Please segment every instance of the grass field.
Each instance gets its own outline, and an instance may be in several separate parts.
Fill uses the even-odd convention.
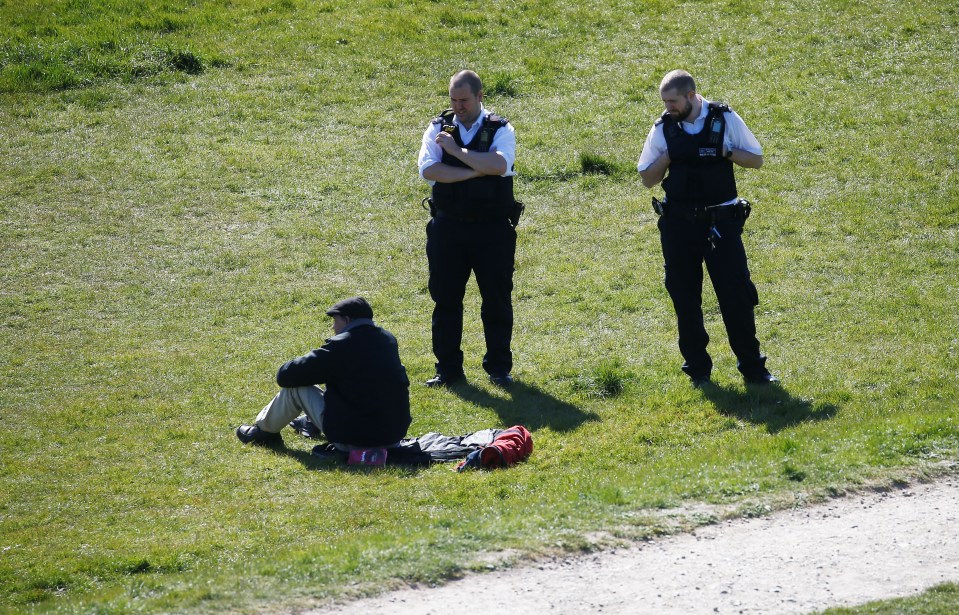
[[[955,130],[959,7],[952,3],[837,0],[541,1],[446,4],[424,0],[223,0],[0,0],[0,610],[12,612],[121,613],[253,611],[314,605],[407,581],[430,582],[540,554],[592,548],[670,531],[652,511],[710,503],[717,513],[688,517],[689,524],[710,522],[722,514],[754,515],[858,488],[935,475],[959,461],[959,313],[959,189]],[[785,383],[780,389],[747,390],[738,378],[711,289],[704,293],[717,387],[694,390],[682,375],[653,212],[634,166],[646,134],[661,108],[656,87],[665,71],[688,68],[706,97],[728,101],[745,119],[766,149],[763,169],[738,171],[740,191],[755,204],[744,239],[761,300],[756,319],[769,366]],[[520,227],[514,295],[516,387],[503,393],[482,380],[478,295],[470,286],[464,347],[471,386],[453,393],[420,386],[432,372],[422,199],[428,192],[414,165],[426,121],[445,107],[447,78],[464,66],[477,70],[487,83],[487,106],[512,120],[518,133],[518,195],[528,207]],[[532,431],[537,449],[529,462],[504,472],[456,474],[447,466],[359,473],[310,457],[310,443],[287,434],[282,452],[242,447],[232,433],[275,393],[274,370],[331,334],[323,310],[339,297],[368,296],[381,323],[396,334],[413,383],[413,436],[432,431],[454,434],[523,422]],[[954,586],[929,595],[955,606]]]
[[[955,605],[959,603],[959,587],[954,582],[933,587],[919,595],[908,598],[873,602],[852,608],[846,607],[829,609],[823,612],[823,615],[946,615],[955,612]]]

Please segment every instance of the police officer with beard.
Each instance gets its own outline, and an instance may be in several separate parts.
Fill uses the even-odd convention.
[[[516,243],[516,226],[522,206],[515,201],[513,194],[515,143],[514,129],[507,120],[484,109],[482,83],[475,71],[463,70],[452,77],[449,86],[451,107],[433,120],[424,132],[418,158],[419,174],[431,184],[430,210],[433,216],[427,227],[427,254],[429,266],[429,292],[435,304],[432,317],[432,345],[436,360],[436,375],[425,383],[431,387],[445,386],[465,379],[461,346],[463,326],[463,298],[471,271],[475,276],[482,300],[481,313],[486,344],[483,366],[493,384],[505,387],[512,383],[512,356],[510,346],[513,322],[511,297]]]
[[[650,189],[661,181],[666,197],[662,203],[654,199],[665,265],[665,286],[672,300],[678,321],[680,351],[684,359],[682,369],[697,386],[708,383],[713,365],[707,350],[709,337],[705,329],[702,308],[703,262],[709,273],[738,368],[747,383],[764,384],[779,382],[767,369],[756,335],[754,309],[758,302],[758,293],[751,280],[741,236],[745,220],[749,213],[749,204],[738,197],[733,164],[748,168],[759,168],[763,161],[761,145],[740,117],[726,105],[708,101],[697,94],[694,79],[687,71],[673,70],[664,77],[659,89],[666,110],[649,132],[637,165],[643,184]]]

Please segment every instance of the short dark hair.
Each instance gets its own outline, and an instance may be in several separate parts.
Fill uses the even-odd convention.
[[[449,88],[451,89],[465,85],[469,87],[473,95],[479,94],[483,88],[481,79],[473,70],[462,70],[454,75],[451,79]]]
[[[696,87],[694,79],[687,71],[680,69],[676,69],[666,74],[663,79],[660,85],[660,92],[673,89],[677,90],[679,94],[684,95],[696,91]]]

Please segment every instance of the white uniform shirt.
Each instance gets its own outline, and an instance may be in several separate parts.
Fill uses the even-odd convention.
[[[725,114],[726,125],[724,137],[724,144],[727,149],[735,149],[744,150],[759,155],[763,155],[761,145],[739,115],[732,110]],[[641,172],[645,170],[650,166],[662,155],[667,152],[667,145],[663,130],[663,124],[658,122],[650,130],[643,147],[636,169]],[[704,129],[705,120],[709,112],[708,106],[710,102],[700,96],[702,103],[701,111],[698,117],[691,122],[683,120],[680,124],[681,128],[688,134],[697,134]]]
[[[516,149],[515,132],[512,124],[508,124],[497,130],[493,138],[489,151],[497,153],[505,159],[507,171],[501,177],[512,176],[516,174],[513,169]],[[435,143],[435,138],[442,128],[441,124],[431,123],[424,132],[418,158],[419,173],[422,178],[424,170],[432,165],[442,161],[443,151],[441,147]],[[470,143],[480,129],[486,114],[485,108],[481,104],[479,116],[468,131],[454,115],[453,123],[458,127],[462,141],[466,144]],[[431,186],[436,182],[427,180]]]

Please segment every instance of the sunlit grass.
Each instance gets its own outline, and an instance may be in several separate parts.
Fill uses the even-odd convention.
[[[665,531],[641,512],[702,501],[750,515],[868,485],[935,473],[957,459],[959,210],[952,96],[957,12],[933,3],[742,2],[465,4],[455,10],[436,2],[141,2],[7,2],[0,1],[0,378],[0,605],[18,612],[180,612],[293,608],[403,580],[433,582],[479,566],[481,552],[501,553],[505,561],[559,550],[592,549],[596,534],[628,540]],[[783,389],[749,390],[740,382],[711,290],[704,295],[717,386],[694,390],[679,370],[674,317],[664,288],[655,218],[634,169],[644,137],[662,108],[655,88],[664,72],[679,65],[692,71],[706,96],[725,100],[744,116],[765,147],[765,167],[738,173],[740,190],[755,206],[744,237],[762,302],[756,312],[761,341]],[[517,192],[528,208],[521,223],[514,296],[517,387],[503,393],[483,380],[479,299],[472,285],[467,296],[466,367],[472,385],[457,393],[420,387],[432,373],[422,197],[428,192],[414,165],[425,122],[445,107],[448,76],[466,65],[487,77],[489,106],[515,123],[519,141]],[[454,434],[522,422],[533,431],[536,449],[530,462],[500,473],[455,474],[447,467],[358,473],[309,457],[310,443],[287,434],[285,452],[245,448],[232,433],[273,395],[279,364],[318,345],[331,331],[323,310],[337,298],[360,293],[372,300],[379,321],[396,334],[412,380],[413,436],[432,431]]]

